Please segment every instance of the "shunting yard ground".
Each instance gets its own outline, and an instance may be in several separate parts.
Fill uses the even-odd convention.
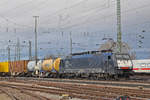
[[[61,81],[56,81],[48,79],[49,80],[44,79],[32,78],[7,78],[1,78],[0,85],[0,100],[2,99],[3,100],[116,100],[117,97],[122,96],[128,96],[132,99],[130,100],[149,100],[150,96],[150,88],[146,86],[150,86],[150,83],[146,83],[130,82],[111,82],[111,84],[107,84],[107,81],[100,81],[98,81],[103,83],[105,82],[105,86],[104,84],[92,84],[91,80],[88,84],[87,80],[85,84],[84,81],[80,80],[77,80],[81,82],[74,82],[76,81],[71,82],[71,80],[67,80],[65,83],[65,80]],[[97,81],[93,81],[93,83],[95,82],[99,82]],[[125,85],[120,85],[120,84],[124,84]],[[115,84],[117,85],[113,85],[114,84]]]

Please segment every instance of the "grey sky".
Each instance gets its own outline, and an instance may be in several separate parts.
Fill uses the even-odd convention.
[[[37,15],[41,17],[39,17],[38,29],[38,33],[39,37],[38,36],[39,43],[38,47],[43,49],[39,51],[39,55],[44,55],[45,57],[46,53],[53,54],[63,53],[68,54],[69,52],[69,35],[70,31],[72,32],[73,42],[77,42],[81,44],[74,44],[73,52],[78,52],[86,50],[96,50],[99,46],[95,44],[100,44],[103,42],[102,39],[105,36],[114,38],[116,41],[116,0],[0,0],[0,33],[1,37],[0,38],[1,42],[0,44],[2,49],[5,49],[7,46],[7,40],[11,40],[16,43],[17,38],[20,38],[20,41],[24,41],[32,40],[34,43],[34,21],[33,16]],[[150,12],[149,14],[150,6],[150,0],[121,0],[122,4],[122,24],[123,40],[128,43],[133,49],[133,51],[139,49],[137,52],[138,58],[149,58],[150,56],[145,55],[150,54],[149,50],[150,46],[148,43],[150,37],[149,32],[150,34]],[[137,34],[141,34],[145,36],[143,42],[142,47],[148,49],[145,52],[138,48],[138,42],[139,38],[136,38]],[[25,56],[27,56],[27,48],[22,48]],[[145,56],[141,56],[138,52],[144,52]],[[145,30],[145,32],[141,31]],[[63,35],[62,33],[63,30]]]

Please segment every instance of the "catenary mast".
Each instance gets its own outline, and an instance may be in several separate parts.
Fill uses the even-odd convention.
[[[117,0],[117,44],[118,52],[119,52],[123,51],[121,50],[122,48],[121,49],[122,45],[122,38],[121,25],[121,4],[120,0]]]

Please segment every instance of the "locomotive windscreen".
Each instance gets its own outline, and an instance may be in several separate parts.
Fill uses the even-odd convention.
[[[116,54],[116,58],[119,70],[120,69],[132,69],[133,67],[132,60],[131,60],[129,55],[127,54]]]
[[[116,58],[119,59],[126,60],[130,60],[130,56],[126,54],[116,54]]]

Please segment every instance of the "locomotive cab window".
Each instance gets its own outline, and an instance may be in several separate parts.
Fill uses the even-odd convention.
[[[116,54],[116,58],[117,62],[119,68],[124,69],[132,69],[133,65],[129,55],[127,54]]]
[[[126,60],[130,60],[130,59],[129,55],[123,54],[117,54],[116,57],[116,59]]]

